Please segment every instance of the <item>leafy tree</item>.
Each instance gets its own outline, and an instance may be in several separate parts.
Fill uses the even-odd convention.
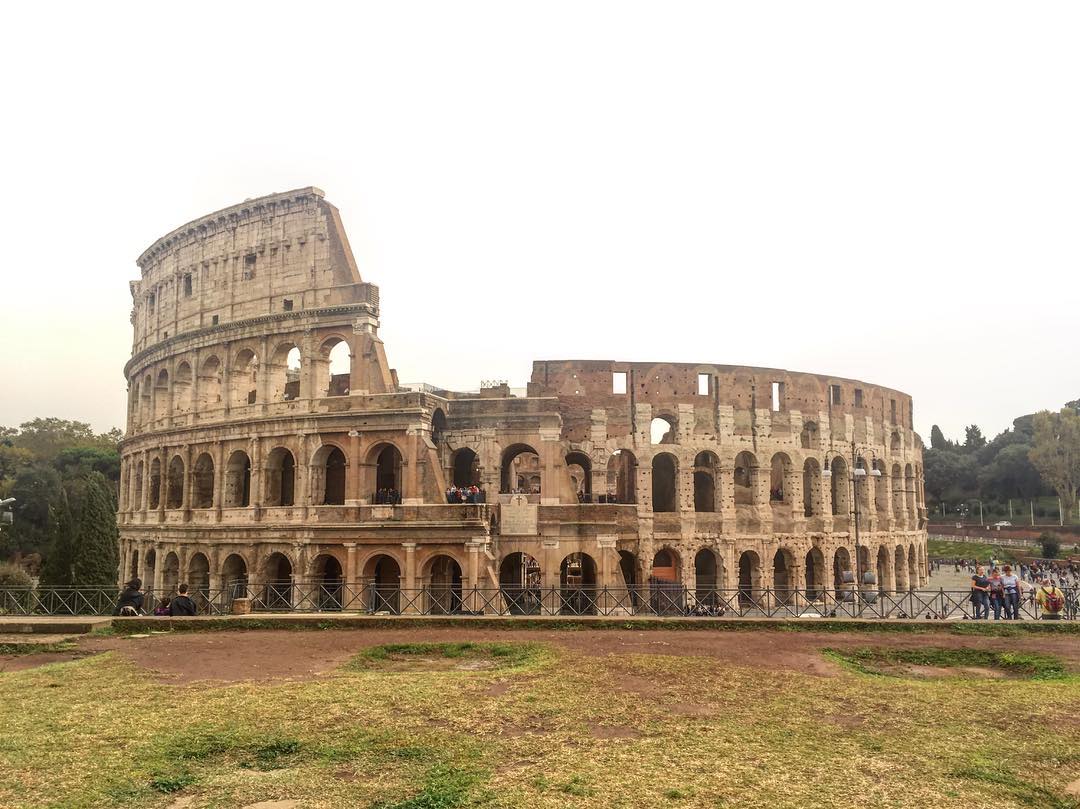
[[[65,586],[73,584],[73,565],[75,533],[75,527],[66,491],[62,487],[53,510],[54,515],[52,537],[52,542],[45,556],[45,561],[41,573],[41,583],[55,586]]]
[[[88,423],[52,418],[37,418],[22,424],[15,440],[17,445],[30,451],[36,459],[50,461],[62,450],[68,447],[92,445],[97,438]]]
[[[978,426],[973,424],[965,428],[965,437],[964,448],[970,451],[974,451],[980,449],[986,445],[986,440]]]
[[[953,451],[940,451],[930,450],[924,456],[924,468],[925,490],[933,499],[939,501],[947,497],[955,499],[967,497],[977,489],[975,459],[969,455]]]
[[[1030,457],[1031,445],[1026,443],[1010,443],[1001,448],[989,461],[983,461],[980,465],[977,478],[979,491],[988,497],[1000,499],[1019,498],[1023,499],[1037,497],[1044,487],[1038,471],[1031,462]]]
[[[116,505],[110,484],[100,472],[91,472],[86,479],[86,488],[74,541],[73,578],[78,585],[112,586],[116,584],[119,566],[118,533],[116,518]]]
[[[114,483],[118,483],[120,476],[120,458],[116,449],[93,446],[80,446],[63,449],[56,455],[53,464],[65,478],[71,478],[84,476],[93,470],[102,473],[106,478]]]
[[[1030,460],[1045,481],[1059,495],[1066,519],[1070,519],[1077,499],[1077,491],[1080,486],[1080,413],[1066,406],[1058,414],[1045,411],[1035,414],[1033,446],[1029,454]]]
[[[939,426],[935,424],[932,426],[930,438],[931,440],[931,448],[937,450],[943,450],[949,448],[949,443],[945,438]]]
[[[21,470],[16,477],[10,489],[10,496],[15,497],[16,501],[12,508],[14,521],[11,527],[3,531],[4,550],[7,554],[18,550],[25,553],[38,551],[50,544],[53,528],[52,508],[61,490],[61,479],[56,470],[46,464],[34,464]]]
[[[1043,558],[1052,559],[1057,558],[1060,552],[1060,538],[1054,534],[1046,532],[1040,535],[1038,540]]]

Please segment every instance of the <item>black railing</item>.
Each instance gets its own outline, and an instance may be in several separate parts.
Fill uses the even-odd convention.
[[[241,580],[220,589],[194,588],[190,594],[201,616],[231,614],[235,599],[247,598],[252,612],[307,613],[341,612],[396,615],[427,615],[731,617],[754,618],[899,618],[945,620],[972,619],[975,611],[967,590],[921,590],[899,593],[846,589],[718,588],[691,588],[667,582],[623,588],[509,586],[498,588],[468,588],[457,585],[404,589],[391,584],[372,582],[349,584],[342,581],[289,581],[250,585]],[[4,587],[0,589],[0,615],[98,616],[115,614],[118,595],[116,588],[88,587]],[[1080,589],[1065,590],[1064,620],[1077,620],[1080,607]],[[1018,618],[1029,620],[1042,618],[1038,603],[1025,596],[1018,604]],[[160,600],[153,591],[146,591],[142,613],[152,615]]]

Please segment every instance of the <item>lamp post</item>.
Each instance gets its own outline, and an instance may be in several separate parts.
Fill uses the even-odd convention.
[[[866,467],[860,465],[860,460],[864,465],[866,460],[858,455],[855,440],[851,441],[851,473],[849,479],[851,485],[852,501],[852,512],[854,527],[854,536],[855,558],[854,562],[855,584],[855,595],[862,601],[862,578],[860,544],[860,520],[859,495],[857,484],[859,478],[865,478],[868,473]],[[876,457],[872,449],[868,451],[871,457],[871,470],[869,474],[874,477],[880,477],[882,472],[872,466]],[[822,474],[827,477],[833,476],[828,466]],[[841,455],[837,451],[836,456]]]

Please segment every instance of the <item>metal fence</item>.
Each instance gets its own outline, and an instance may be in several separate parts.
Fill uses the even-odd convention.
[[[247,598],[253,613],[351,613],[399,615],[588,616],[617,617],[641,616],[678,617],[833,618],[965,620],[975,616],[968,590],[922,590],[900,593],[814,589],[699,589],[664,583],[618,588],[596,587],[534,587],[470,588],[452,586],[409,589],[369,582],[353,585],[342,582],[270,582],[256,586],[238,582],[217,590],[197,589],[190,593],[201,616],[230,614],[236,598]],[[5,588],[0,588],[0,615],[94,616],[114,614],[118,592],[112,588]],[[1080,607],[1080,589],[1064,590],[1066,606],[1061,619],[1077,620]],[[1039,605],[1026,594],[1017,605],[1017,619],[1040,619]],[[151,591],[145,592],[144,611],[151,614],[159,598]],[[997,612],[1005,619],[1004,607]]]

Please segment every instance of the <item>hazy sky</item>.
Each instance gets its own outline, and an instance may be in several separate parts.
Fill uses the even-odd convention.
[[[0,425],[47,415],[90,421],[98,430],[123,424],[134,260],[155,239],[194,217],[266,193],[316,184],[341,211],[362,275],[381,287],[383,339],[401,379],[472,390],[485,378],[525,385],[533,359],[581,358],[750,364],[848,376],[901,389],[915,396],[916,427],[926,439],[935,421],[952,437],[973,421],[994,435],[1017,415],[1080,398],[1076,316],[1080,309],[1080,4],[1073,2],[742,3],[500,2],[485,3],[236,3],[13,3],[0,12],[0,67],[3,71],[0,334],[5,350]]]

